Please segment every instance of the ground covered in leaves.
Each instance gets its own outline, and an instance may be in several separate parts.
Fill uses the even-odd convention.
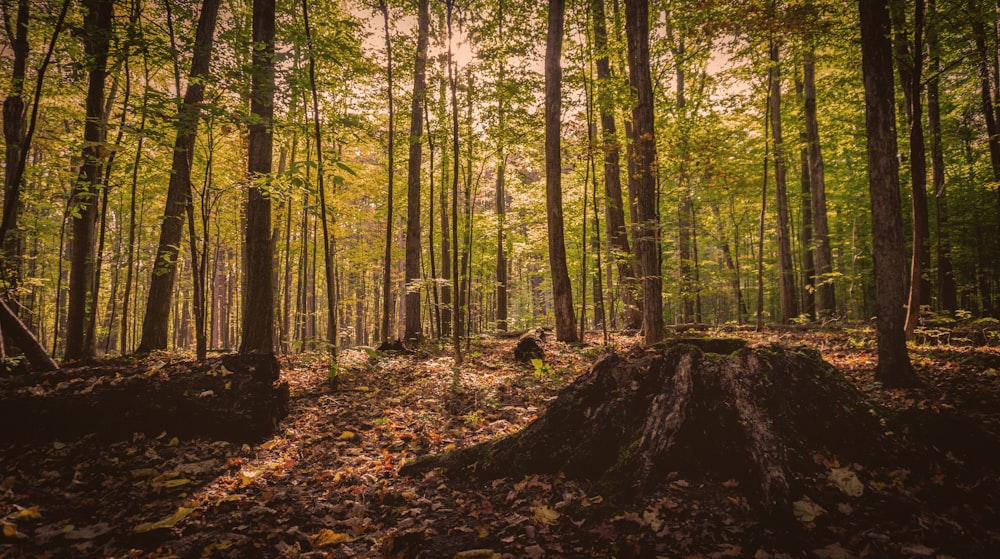
[[[399,465],[414,456],[460,447],[517,431],[544,410],[546,403],[607,349],[596,336],[585,346],[545,341],[546,362],[523,364],[513,360],[514,339],[476,339],[463,366],[455,368],[448,352],[429,346],[411,355],[345,350],[336,385],[328,381],[328,363],[319,355],[295,356],[283,361],[282,379],[291,386],[290,412],[274,436],[256,444],[181,438],[167,432],[109,440],[96,433],[70,438],[0,443],[0,557],[306,557],[471,558],[638,557],[704,558],[1000,557],[1000,472],[991,457],[1000,429],[1000,348],[935,337],[933,345],[911,346],[913,360],[925,387],[911,390],[884,390],[875,383],[872,332],[860,330],[784,331],[752,336],[752,343],[809,344],[840,369],[870,399],[873,411],[886,417],[885,428],[906,452],[884,464],[845,463],[819,448],[811,458],[815,469],[801,473],[792,509],[767,519],[755,514],[738,482],[684,471],[668,475],[661,488],[638,502],[613,503],[585,481],[547,475],[487,482],[443,477],[438,471],[414,478],[397,476]],[[157,355],[149,359],[177,366],[183,356]],[[616,337],[612,346],[622,351],[637,340]]]

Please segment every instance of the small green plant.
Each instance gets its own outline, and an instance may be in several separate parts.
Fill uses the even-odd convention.
[[[553,376],[553,372],[550,366],[544,362],[544,360],[536,358],[531,359],[531,364],[533,365],[535,373],[535,378],[539,379]]]
[[[476,409],[478,410],[471,411],[465,414],[463,418],[464,422],[468,425],[480,425],[485,423],[485,415],[483,411]]]

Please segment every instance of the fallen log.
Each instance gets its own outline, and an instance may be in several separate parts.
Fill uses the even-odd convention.
[[[664,349],[649,349],[626,358],[611,353],[601,358],[551,403],[545,413],[522,430],[507,437],[441,455],[425,456],[402,467],[400,474],[414,474],[438,467],[453,475],[474,475],[483,478],[518,477],[534,473],[562,472],[571,477],[592,479],[604,496],[630,498],[655,489],[673,471],[739,479],[753,501],[766,513],[787,509],[794,471],[813,467],[813,452],[831,452],[845,460],[860,460],[883,449],[885,439],[878,421],[855,387],[813,350],[773,347],[738,350],[741,343],[691,340]]]
[[[539,359],[544,360],[545,355],[542,343],[545,333],[541,328],[536,328],[528,331],[521,335],[514,349],[514,357],[516,361],[527,363],[534,359]]]
[[[117,439],[130,437],[134,431],[156,435],[164,432],[179,437],[205,437],[239,442],[259,440],[271,434],[280,420],[288,414],[288,384],[278,382],[280,367],[273,355],[227,355],[200,363],[149,358],[137,363],[122,359],[92,365],[6,378],[0,385],[0,422],[9,427],[0,431],[0,441],[64,438],[94,433],[103,438]]]

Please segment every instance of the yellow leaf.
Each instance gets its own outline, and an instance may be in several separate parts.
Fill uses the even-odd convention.
[[[152,531],[158,529],[167,528],[171,528],[195,510],[194,508],[178,507],[177,511],[172,515],[159,521],[143,523],[134,528],[134,533],[143,533]]]
[[[329,529],[321,529],[320,532],[310,537],[310,541],[314,547],[319,547],[344,543],[351,541],[351,537],[347,534],[343,533],[339,533]]]
[[[445,446],[443,450],[445,451],[443,452],[449,452],[455,450],[457,447],[457,445],[450,443]]]
[[[232,386],[232,382],[231,381],[227,381],[225,384],[225,390],[231,390]]]
[[[14,520],[21,519],[36,519],[41,518],[40,510],[38,505],[23,509],[19,511],[10,518]]]
[[[336,438],[339,440],[350,440],[354,439],[356,435],[352,431],[346,430],[345,430]]]
[[[245,487],[251,484],[256,479],[260,476],[261,472],[260,470],[254,470],[242,470],[240,473],[240,488]]]
[[[17,529],[16,525],[12,524],[4,523],[3,526],[3,533],[5,537],[14,537],[17,533]]]
[[[56,442],[53,442],[53,448],[56,450],[60,450],[66,447],[66,444],[58,441],[54,441]]]
[[[795,501],[792,505],[794,517],[798,520],[804,523],[812,522],[819,516],[825,513],[825,509],[807,497],[804,497],[803,500]]]
[[[864,491],[864,486],[855,473],[848,468],[833,468],[830,472],[829,477],[830,481],[840,489],[844,494],[854,497],[860,497]]]
[[[560,513],[547,506],[532,507],[533,517],[536,523],[548,525],[552,525],[556,524],[561,515]]]
[[[178,446],[179,442],[179,438],[175,436],[168,441],[167,446],[171,447],[176,446]]]

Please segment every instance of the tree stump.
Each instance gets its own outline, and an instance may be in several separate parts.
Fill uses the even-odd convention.
[[[544,360],[544,350],[542,346],[542,340],[544,336],[544,330],[537,328],[528,331],[521,335],[514,350],[514,356],[516,361],[527,363],[534,359],[540,359]]]
[[[640,495],[654,489],[671,471],[688,472],[740,479],[751,500],[768,513],[788,509],[790,479],[796,469],[814,467],[811,458],[814,451],[834,452],[842,459],[861,459],[883,448],[885,442],[881,427],[854,386],[813,350],[772,347],[740,350],[730,355],[707,353],[687,342],[664,349],[650,349],[626,359],[612,353],[603,357],[554,399],[544,414],[517,433],[501,439],[435,456],[427,456],[404,466],[400,473],[411,474],[442,466],[450,474],[471,473],[484,478],[515,477],[535,473],[564,472],[567,476],[593,479],[605,496],[626,498]],[[727,351],[741,344],[711,342],[712,348]]]

